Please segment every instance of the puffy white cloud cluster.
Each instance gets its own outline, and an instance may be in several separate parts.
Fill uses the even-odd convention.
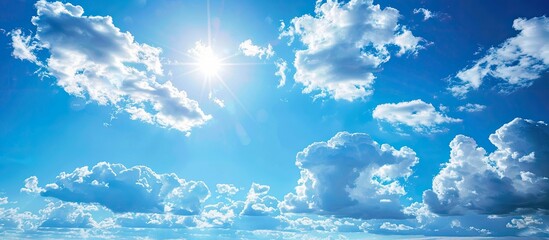
[[[373,118],[382,121],[387,122],[398,128],[401,124],[410,127],[416,132],[429,133],[444,131],[445,130],[439,126],[442,124],[460,122],[463,120],[449,117],[436,110],[432,104],[423,101],[419,99],[406,102],[381,104],[376,107],[373,112]]]
[[[261,60],[264,56],[266,60],[267,59],[268,59],[274,55],[275,53],[271,45],[269,43],[267,47],[263,47],[255,45],[254,45],[251,39],[247,39],[239,45],[239,50],[246,56],[252,56],[256,57],[257,56]]]
[[[21,212],[19,208],[13,208],[2,206],[8,204],[9,204],[8,197],[0,197],[0,233],[7,229],[12,229],[23,230],[32,229],[36,228],[36,222],[40,217],[28,211]]]
[[[278,206],[279,201],[275,197],[268,195],[270,187],[266,185],[262,185],[255,183],[253,183],[247,195],[241,215],[259,216],[264,215],[275,215],[279,213]]]
[[[421,47],[422,38],[414,36],[405,26],[398,23],[400,15],[397,9],[388,7],[383,9],[378,5],[374,5],[372,0],[352,0],[346,3],[342,3],[332,0],[316,2],[314,17],[308,14],[292,19],[288,28],[282,30],[280,37],[288,37],[292,40],[298,38],[306,49],[296,51],[294,64],[296,71],[294,78],[296,82],[304,85],[303,93],[310,93],[314,91],[321,91],[316,97],[331,97],[337,100],[353,101],[357,99],[363,99],[373,93],[374,72],[379,71],[382,64],[390,60],[391,56],[395,54],[399,56],[408,53],[415,54]],[[395,47],[399,50],[393,53],[389,47]]]
[[[282,211],[299,213],[310,212],[341,217],[368,218],[405,218],[406,216],[402,213],[399,198],[407,193],[401,183],[412,174],[412,167],[419,162],[415,152],[406,146],[398,150],[387,144],[379,144],[363,133],[354,133],[340,132],[327,142],[315,142],[297,154],[296,164],[301,171],[301,175],[294,193],[287,194],[279,206]]]
[[[52,197],[65,201],[81,203],[98,203],[117,213],[129,212],[150,213],[170,213],[178,215],[194,215],[200,213],[202,204],[210,195],[210,191],[203,181],[187,181],[179,178],[174,174],[157,174],[149,168],[144,166],[138,166],[127,168],[120,164],[113,164],[102,162],[89,169],[87,166],[75,169],[72,173],[61,172],[55,183],[47,184],[41,196]]]
[[[433,180],[432,189],[424,192],[424,201],[432,212],[439,214],[463,214],[471,211],[486,214],[505,214],[523,210],[549,209],[549,126],[545,123],[517,118],[504,125],[488,138],[497,148],[494,152],[487,154],[485,149],[478,147],[476,143],[472,138],[461,135],[456,136],[450,143],[451,150],[450,159]]]
[[[506,226],[507,228],[511,228],[522,229],[532,227],[538,225],[542,225],[543,223],[544,222],[540,219],[533,216],[522,216],[522,218],[515,218],[510,221],[512,222],[507,223]]]
[[[549,66],[549,19],[545,16],[528,19],[519,18],[514,20],[513,27],[515,30],[520,31],[518,35],[508,39],[499,46],[489,49],[486,55],[478,60],[472,66],[459,71],[456,75],[456,82],[452,84],[449,88],[453,95],[459,97],[464,97],[469,91],[479,89],[486,77],[491,77],[502,80],[507,87],[513,88],[530,86],[534,80],[540,78],[543,73],[546,72]]]
[[[13,51],[13,57],[31,61],[44,69],[44,74],[55,77],[59,86],[72,95],[84,98],[102,105],[110,105],[130,114],[131,119],[181,131],[188,132],[194,127],[204,124],[211,116],[204,114],[196,101],[188,98],[186,92],[178,89],[169,81],[161,83],[156,79],[164,74],[160,58],[161,49],[136,42],[130,32],[122,32],[114,25],[111,16],[83,16],[84,8],[68,3],[39,1],[35,5],[38,14],[31,19],[36,29],[35,36],[24,36],[21,30],[15,30],[11,32]],[[49,57],[44,61],[40,61],[36,54],[38,50],[47,50]]]
[[[100,227],[99,223],[96,222],[93,218],[92,212],[99,210],[96,206],[92,205],[83,205],[69,202],[65,203],[61,202],[62,203],[49,202],[46,207],[40,210],[40,215],[44,220],[41,222],[40,227],[63,228],[89,228]]]
[[[24,180],[24,187],[19,190],[22,192],[24,192],[30,194],[37,194],[43,191],[44,189],[38,186],[38,178],[35,176],[31,176]]]

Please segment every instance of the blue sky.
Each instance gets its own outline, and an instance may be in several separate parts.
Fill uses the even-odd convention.
[[[288,239],[363,238],[386,239],[440,237],[549,237],[549,181],[549,88],[548,79],[549,59],[549,5],[543,1],[305,1],[69,1],[57,2],[20,0],[0,3],[0,162],[0,235],[9,238],[119,238]]]

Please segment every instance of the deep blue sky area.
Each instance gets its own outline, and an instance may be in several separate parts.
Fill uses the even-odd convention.
[[[0,198],[0,238],[123,238],[286,239],[324,239],[330,237],[394,239],[430,236],[457,237],[549,237],[549,179],[549,2],[540,0],[514,1],[255,1],[188,0],[70,1],[59,2],[19,0],[0,2]]]

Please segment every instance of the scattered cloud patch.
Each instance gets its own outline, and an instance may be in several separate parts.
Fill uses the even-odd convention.
[[[515,218],[510,221],[512,222],[507,223],[506,226],[507,228],[511,228],[522,229],[537,225],[542,225],[543,223],[541,219],[533,217],[534,216],[522,216],[522,218]]]
[[[275,72],[275,76],[277,76],[280,78],[279,83],[277,87],[279,88],[284,86],[286,82],[286,75],[287,67],[287,63],[286,61],[282,59],[277,59],[279,60],[275,61],[275,66],[277,67],[277,71]]]
[[[511,90],[532,85],[534,80],[540,78],[542,74],[546,72],[549,66],[549,23],[549,19],[545,16],[528,19],[520,18],[514,20],[513,27],[515,30],[520,31],[516,36],[508,39],[503,43],[497,47],[493,47],[488,50],[486,55],[474,62],[473,66],[465,68],[457,73],[454,80],[449,89],[454,96],[464,98],[469,91],[478,89],[487,77],[498,79],[503,81],[503,91]]]
[[[50,202],[44,209],[40,210],[40,214],[45,220],[41,222],[40,227],[63,228],[90,228],[99,227],[99,224],[94,220],[91,212],[99,210],[96,206],[90,205],[83,205],[75,203],[58,203]]]
[[[178,89],[169,81],[160,84],[156,79],[164,75],[160,58],[161,49],[136,42],[131,33],[122,31],[114,25],[111,16],[83,16],[84,8],[69,3],[51,2],[40,0],[35,5],[38,14],[32,18],[32,23],[36,28],[36,34],[32,36],[23,36],[21,30],[16,29],[11,32],[13,51],[12,55],[17,58],[31,61],[44,68],[42,74],[56,78],[58,85],[71,95],[87,99],[100,105],[110,105],[121,111],[127,112],[132,120],[138,120],[163,127],[188,132],[193,128],[204,124],[212,116],[204,114],[196,101],[188,98],[186,92]],[[40,49],[50,53],[46,61],[40,61],[35,53]]]
[[[374,73],[380,70],[382,64],[389,61],[392,55],[400,56],[406,53],[416,54],[423,47],[420,43],[424,41],[421,37],[417,37],[405,26],[397,22],[400,17],[398,10],[389,7],[382,9],[379,5],[375,5],[370,1],[350,1],[346,3],[330,0],[325,2],[317,0],[314,16],[308,14],[293,18],[287,28],[282,22],[280,37],[288,37],[291,43],[296,37],[306,49],[296,51],[294,64],[296,71],[294,80],[304,86],[303,93],[319,92],[314,98],[330,97],[336,100],[353,101],[359,99],[364,99],[373,93]],[[397,50],[396,52],[391,50],[394,46]]]
[[[370,219],[375,218],[407,218],[401,208],[400,197],[406,194],[403,184],[412,173],[412,167],[419,162],[414,151],[406,146],[398,150],[387,144],[378,145],[369,135],[362,133],[351,134],[346,132],[340,132],[327,142],[315,142],[297,154],[296,164],[300,170],[301,175],[294,193],[287,194],[279,206],[282,211],[301,213],[313,213],[346,217]]]
[[[382,229],[392,231],[406,231],[411,230],[414,228],[403,224],[396,224],[388,222],[384,222],[380,227],[380,229]]]
[[[246,56],[250,56],[257,57],[261,60],[264,56],[266,60],[267,59],[268,59],[274,55],[275,53],[270,44],[269,43],[267,47],[261,47],[253,44],[251,39],[247,39],[239,45],[239,50]]]
[[[422,14],[423,16],[423,21],[427,21],[427,20],[435,17],[436,15],[437,14],[429,10],[424,8],[417,8],[413,10],[414,15],[415,14]]]
[[[177,229],[193,227],[197,227],[196,219],[191,216],[184,216],[171,214],[143,213],[124,213],[115,215],[113,220],[115,224],[121,227],[134,228],[152,228],[163,229],[167,228],[172,229]]]
[[[37,57],[34,52],[42,49],[39,42],[30,36],[27,36],[23,34],[21,29],[16,29],[11,32],[7,34],[11,36],[11,44],[13,48],[12,57],[22,60],[27,60],[36,64],[42,66],[41,62],[38,61]]]
[[[216,184],[216,192],[219,194],[225,194],[231,196],[236,194],[239,190],[238,188],[231,184]]]
[[[149,168],[144,166],[136,166],[128,169],[124,165],[102,162],[97,164],[90,169],[86,166],[76,169],[71,173],[62,172],[57,178],[56,182],[47,185],[41,195],[47,197],[53,197],[64,201],[80,203],[98,203],[116,213],[132,212],[149,213],[170,213],[178,215],[194,215],[200,213],[202,204],[210,195],[210,191],[203,181],[187,181],[179,178],[174,174],[157,174]]]
[[[425,191],[423,195],[424,201],[432,212],[443,215],[458,215],[473,212],[484,214],[509,214],[517,211],[542,209],[547,211],[549,204],[549,146],[549,126],[545,123],[517,118],[504,125],[488,138],[497,148],[494,152],[487,154],[485,149],[478,147],[476,143],[472,138],[461,135],[456,136],[450,143],[451,152],[450,159],[433,179],[432,190]]]
[[[410,127],[416,132],[423,133],[434,133],[444,131],[446,130],[439,126],[443,124],[461,122],[461,119],[451,118],[436,110],[432,104],[426,103],[419,99],[406,102],[381,104],[376,107],[373,112],[373,118],[385,122],[389,123],[398,128],[398,127],[402,125]]]
[[[463,112],[479,112],[483,111],[486,107],[485,105],[477,104],[467,103],[466,105],[458,107],[458,111]]]

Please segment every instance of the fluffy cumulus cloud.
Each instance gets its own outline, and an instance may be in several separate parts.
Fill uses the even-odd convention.
[[[406,194],[403,183],[412,173],[412,167],[419,162],[416,153],[411,149],[405,146],[398,150],[387,144],[379,144],[371,139],[369,135],[362,133],[351,134],[346,132],[340,132],[327,142],[315,142],[297,154],[296,164],[302,173],[294,193],[287,194],[279,206],[282,211],[302,213],[309,212],[326,215],[334,215],[340,217],[367,218],[405,218],[401,208],[400,197]]]
[[[275,197],[268,195],[270,187],[266,185],[262,185],[255,183],[253,183],[247,195],[246,201],[244,203],[244,208],[241,213],[241,215],[259,216],[264,215],[274,215],[278,214],[278,208],[277,206],[279,202]]]
[[[423,102],[424,101],[418,99],[407,102],[393,103],[381,104],[376,107],[373,112],[373,118],[383,122],[387,122],[397,127],[397,130],[402,130],[398,127],[402,125],[410,127],[416,132],[429,133],[444,131],[445,129],[440,127],[441,124],[450,123],[461,122],[461,119],[451,118],[436,110],[432,104]]]
[[[485,105],[477,104],[467,103],[466,105],[458,107],[458,111],[463,112],[479,112],[483,111],[486,107]]]
[[[21,212],[19,208],[3,207],[7,204],[10,204],[7,197],[0,197],[0,233],[3,233],[5,230],[10,229],[24,230],[33,229],[37,227],[36,223],[39,219],[39,216],[27,211]]]
[[[45,189],[39,187],[38,184],[38,178],[35,176],[31,176],[24,180],[24,187],[19,190],[22,192],[24,192],[30,194],[36,194],[41,192]]]
[[[93,219],[92,212],[99,210],[96,206],[90,205],[83,205],[75,203],[58,203],[50,202],[45,208],[40,210],[40,215],[45,219],[41,222],[40,227],[63,228],[88,228],[99,227],[99,224]]]
[[[315,16],[305,15],[292,19],[290,25],[286,28],[282,28],[281,37],[288,37],[292,40],[298,38],[306,49],[296,51],[294,64],[296,71],[294,78],[296,82],[303,84],[303,93],[319,92],[315,97],[331,97],[337,100],[353,101],[357,99],[363,99],[373,93],[374,72],[379,71],[382,64],[390,60],[392,55],[400,56],[406,53],[415,53],[422,48],[422,38],[414,36],[412,32],[398,22],[400,15],[397,9],[388,7],[383,9],[378,5],[374,5],[372,0],[353,0],[345,3],[329,0],[325,2],[317,1],[315,8]]]
[[[161,49],[136,42],[130,32],[123,32],[115,26],[110,16],[85,16],[83,8],[69,3],[54,2],[52,3],[41,0],[36,3],[37,15],[32,18],[32,22],[36,29],[36,34],[32,36],[24,36],[21,30],[15,30],[11,32],[14,57],[34,62],[43,69],[42,76],[51,76],[57,79],[57,84],[69,94],[87,99],[102,105],[110,105],[121,111],[127,112],[132,120],[138,120],[152,124],[185,132],[189,131],[194,127],[204,124],[211,116],[204,114],[196,101],[188,98],[186,92],[179,90],[169,81],[162,83],[156,80],[164,74],[160,58]],[[49,52],[49,57],[44,62],[36,56],[41,56],[43,52]]]
[[[87,166],[75,169],[72,173],[61,172],[55,183],[47,184],[41,195],[47,197],[53,197],[65,201],[81,203],[98,203],[116,213],[132,212],[149,213],[170,213],[178,215],[192,215],[200,213],[202,204],[211,194],[208,188],[202,181],[187,181],[179,178],[174,174],[157,174],[149,168],[144,166],[138,166],[127,168],[120,164],[113,164],[102,162],[89,169]]]
[[[485,214],[506,214],[516,212],[532,210],[549,210],[549,144],[549,126],[545,123],[517,118],[498,129],[495,133],[490,135],[489,140],[497,149],[488,155],[486,150],[478,146],[472,138],[461,135],[456,136],[450,143],[451,150],[450,159],[443,168],[433,180],[432,189],[424,192],[424,201],[433,213],[454,215],[474,212]]]
[[[239,45],[239,48],[242,53],[246,56],[256,56],[261,59],[264,57],[267,59],[273,56],[275,53],[271,45],[269,43],[267,47],[261,47],[253,44],[252,40],[251,39],[247,39]]]
[[[519,18],[514,20],[513,27],[515,30],[520,31],[517,36],[508,39],[498,47],[490,48],[485,56],[475,61],[473,65],[462,70],[457,73],[455,81],[449,88],[453,95],[460,97],[464,97],[469,91],[478,89],[487,77],[491,77],[503,81],[504,90],[530,86],[534,80],[540,78],[542,74],[546,72],[549,66],[549,19],[545,16],[528,19]]]

